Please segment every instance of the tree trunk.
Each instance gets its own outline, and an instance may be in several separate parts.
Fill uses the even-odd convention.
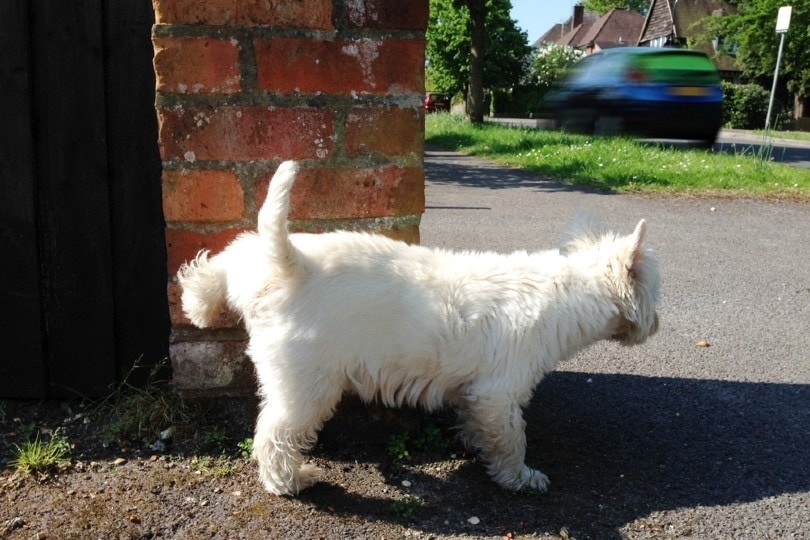
[[[482,124],[484,117],[484,92],[483,83],[485,28],[486,8],[486,0],[467,0],[467,4],[470,11],[470,30],[471,36],[470,59],[470,68],[466,108],[469,120],[474,124]]]

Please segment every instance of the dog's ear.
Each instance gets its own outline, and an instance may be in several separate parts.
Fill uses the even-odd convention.
[[[634,231],[630,236],[630,253],[625,263],[625,267],[631,274],[637,268],[643,254],[643,241],[647,230],[646,221],[642,218],[638,223]]]

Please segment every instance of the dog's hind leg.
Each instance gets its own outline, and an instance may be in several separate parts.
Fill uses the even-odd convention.
[[[514,491],[529,488],[545,492],[549,484],[549,478],[540,471],[529,468],[524,462],[526,449],[525,426],[521,407],[515,399],[501,393],[474,393],[467,396],[461,411],[462,421],[462,437],[466,445],[478,451],[487,463],[487,472],[502,487]]]
[[[321,470],[313,465],[304,463],[303,453],[315,443],[318,432],[326,420],[331,417],[341,396],[341,391],[321,388],[318,395],[301,395],[287,389],[281,389],[277,384],[265,399],[258,416],[253,445],[253,456],[258,462],[260,479],[267,490],[275,495],[297,495],[300,491],[318,482]]]

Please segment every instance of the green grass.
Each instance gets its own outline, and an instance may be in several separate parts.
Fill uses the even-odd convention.
[[[810,132],[794,131],[787,131],[769,130],[766,136],[778,139],[784,139],[802,141],[810,141]],[[765,137],[767,133],[763,130],[742,130],[752,135]]]
[[[587,186],[611,192],[675,193],[780,197],[810,199],[810,174],[807,170],[776,163],[769,159],[772,149],[766,148],[755,154],[743,148],[735,155],[696,149],[671,148],[618,137],[595,137],[555,131],[515,128],[492,124],[473,126],[458,116],[447,114],[431,114],[426,117],[425,126],[427,144],[478,156],[552,177],[571,184]]]
[[[20,445],[14,445],[13,452],[13,457],[10,464],[21,473],[28,475],[36,473],[44,473],[52,469],[66,466],[70,460],[71,447],[68,441],[56,430],[47,441],[43,441],[38,435],[33,439]]]

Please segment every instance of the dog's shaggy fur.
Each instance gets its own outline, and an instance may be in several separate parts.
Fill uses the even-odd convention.
[[[258,233],[244,233],[215,257],[204,251],[178,272],[184,312],[195,326],[207,327],[225,303],[242,317],[250,337],[248,352],[256,367],[262,401],[255,432],[254,451],[263,485],[273,494],[294,494],[318,481],[318,469],[304,463],[303,452],[309,449],[345,392],[355,392],[365,401],[378,400],[388,406],[417,405],[431,410],[448,403],[459,410],[463,441],[481,454],[493,479],[506,489],[547,489],[548,477],[524,464],[526,444],[522,412],[539,380],[561,360],[599,339],[612,338],[627,344],[641,343],[658,329],[659,274],[655,256],[641,245],[647,228],[642,220],[630,236],[621,237],[581,220],[572,226],[560,250],[507,254],[452,251],[415,246],[366,233],[287,234],[290,193],[298,166],[287,161],[278,168],[258,218]]]

